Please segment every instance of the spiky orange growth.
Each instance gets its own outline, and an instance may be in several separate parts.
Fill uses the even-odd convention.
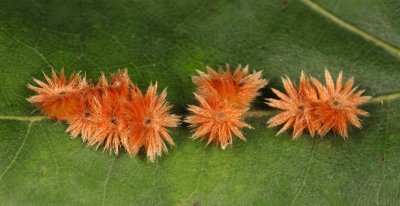
[[[189,123],[194,130],[193,138],[202,138],[207,139],[207,146],[210,142],[214,142],[224,150],[230,144],[232,144],[234,134],[241,139],[246,140],[240,129],[245,127],[253,128],[243,121],[243,115],[249,108],[250,103],[259,95],[258,90],[265,86],[269,82],[263,78],[261,71],[248,74],[248,66],[242,69],[240,64],[232,74],[228,64],[226,70],[221,69],[217,72],[211,68],[207,66],[207,73],[197,71],[198,75],[192,77],[193,83],[197,86],[195,96],[201,106],[189,105],[188,108],[194,115],[187,117],[185,121]]]
[[[319,126],[318,122],[318,118],[315,114],[315,106],[318,100],[317,94],[315,90],[311,85],[308,79],[302,71],[298,88],[296,87],[288,77],[282,79],[283,84],[287,94],[285,94],[275,89],[272,89],[275,94],[281,99],[279,100],[268,98],[267,103],[269,106],[277,108],[284,111],[269,119],[267,123],[270,127],[274,127],[280,125],[285,125],[278,131],[277,135],[285,131],[290,128],[293,128],[293,137],[294,139],[299,137],[306,128],[313,137]]]
[[[240,130],[242,128],[248,128],[252,129],[252,127],[244,122],[243,121],[243,114],[249,109],[237,108],[233,107],[225,103],[222,103],[217,100],[211,98],[207,101],[202,97],[194,93],[195,97],[201,106],[189,105],[188,110],[194,114],[192,116],[188,116],[185,121],[191,125],[191,127],[195,129],[193,136],[194,139],[201,138],[207,139],[207,145],[212,142],[214,142],[218,145],[220,145],[222,149],[225,149],[228,145],[232,144],[233,134],[243,140],[246,140],[244,136]]]
[[[111,77],[109,86],[107,87],[108,91],[113,93],[113,95],[119,99],[130,99],[132,95],[138,92],[140,92],[140,90],[130,79],[127,69],[123,69],[125,70],[120,70],[115,74],[111,74]],[[104,75],[103,74],[101,80],[103,83],[101,84],[104,84],[105,79]],[[108,85],[108,83],[105,83],[106,84]],[[97,85],[100,86],[101,88],[101,85]]]
[[[150,85],[145,94],[140,91],[134,94],[131,100],[125,105],[124,110],[125,115],[124,116],[125,120],[123,124],[123,128],[121,130],[123,133],[122,142],[129,154],[136,155],[142,148],[150,161],[154,162],[157,156],[161,156],[163,152],[168,152],[165,141],[171,145],[175,145],[167,129],[171,127],[177,127],[179,124],[179,116],[170,114],[170,110],[172,107],[166,100],[167,93],[164,89],[159,96],[157,93],[157,83],[154,85]]]
[[[344,139],[348,137],[348,127],[349,123],[359,128],[362,126],[358,116],[368,116],[367,112],[357,108],[357,107],[371,98],[370,96],[361,96],[365,90],[357,91],[357,87],[353,88],[354,78],[349,79],[345,85],[342,85],[342,72],[340,72],[335,85],[328,70],[325,68],[325,73],[326,85],[322,85],[317,79],[311,77],[312,85],[303,72],[301,73],[300,84],[298,88],[293,84],[289,78],[282,79],[287,95],[282,93],[277,90],[273,89],[273,92],[282,99],[278,100],[269,98],[267,103],[269,106],[277,108],[284,111],[269,119],[267,123],[272,127],[284,124],[283,128],[276,134],[279,134],[293,126],[293,138],[298,138],[306,127],[312,137],[317,132],[321,137],[331,130],[336,133],[339,133]]]
[[[233,107],[247,108],[257,95],[259,95],[258,91],[268,83],[268,81],[262,78],[262,72],[260,71],[256,72],[255,70],[252,74],[248,74],[248,65],[242,69],[240,64],[233,73],[231,73],[229,64],[225,70],[220,69],[218,72],[207,66],[207,74],[201,71],[197,70],[198,76],[192,76],[193,82],[197,87],[196,93],[203,97],[207,99],[209,98],[218,99],[222,102],[223,101],[229,102]]]
[[[77,108],[79,108],[79,104],[80,92],[87,87],[87,83],[85,78],[81,78],[80,73],[72,74],[68,80],[67,79],[64,72],[62,68],[61,73],[59,78],[54,70],[52,70],[52,79],[43,73],[47,83],[45,83],[39,80],[34,78],[34,81],[41,87],[38,87],[28,84],[28,88],[36,92],[38,94],[31,97],[27,98],[27,101],[40,107],[46,114],[50,118],[54,118],[58,120],[66,120],[69,114],[73,112]]]
[[[311,79],[318,92],[319,98],[319,103],[317,109],[317,113],[322,124],[318,131],[321,136],[325,135],[331,129],[345,139],[348,137],[348,125],[349,123],[358,128],[362,127],[358,116],[368,116],[370,113],[357,108],[357,107],[371,98],[370,96],[361,96],[365,90],[356,91],[358,86],[353,88],[354,78],[351,78],[342,86],[342,72],[340,72],[335,84],[328,70],[325,68],[325,74],[326,86],[322,85],[317,79],[313,78]]]
[[[121,139],[124,135],[124,130],[123,126],[127,121],[124,107],[131,102],[129,102],[140,90],[130,79],[126,69],[122,70],[118,70],[117,74],[112,74],[109,83],[104,75],[101,76],[97,85],[98,95],[93,98],[91,108],[93,112],[91,121],[97,125],[97,129],[93,132],[91,137],[87,141],[89,145],[100,145],[104,144],[104,148],[113,151],[117,154],[122,143]]]
[[[112,151],[112,150],[117,154],[121,145],[121,141],[120,139],[122,135],[121,130],[121,124],[125,121],[123,114],[124,99],[120,99],[107,90],[99,97],[94,98],[91,106],[93,111],[92,116],[92,120],[96,126],[95,130],[93,131],[91,136],[88,140],[88,145],[100,145],[104,144],[104,149]]]
[[[67,130],[74,139],[81,134],[82,139],[90,145],[104,145],[104,149],[117,153],[122,145],[131,155],[136,154],[138,150],[142,148],[145,150],[150,161],[154,162],[157,156],[161,156],[162,152],[168,151],[163,139],[173,145],[173,141],[168,132],[167,127],[176,127],[179,123],[179,116],[168,114],[171,107],[166,101],[166,91],[164,90],[159,97],[157,94],[157,85],[151,85],[144,96],[140,90],[130,79],[127,70],[125,69],[111,75],[110,81],[103,75],[100,77],[97,85],[89,84],[77,74],[73,74],[68,82],[66,78],[63,70],[59,78],[53,70],[52,80],[45,75],[48,84],[35,80],[42,88],[36,87],[29,85],[27,86],[39,94],[27,99],[37,105],[49,116],[61,120],[66,120],[69,124]]]
[[[68,115],[67,121],[69,125],[65,132],[69,132],[73,139],[81,135],[82,141],[87,142],[92,137],[98,126],[94,120],[94,105],[99,101],[95,101],[99,96],[98,89],[91,86],[83,91],[78,100],[77,105],[79,105],[76,110],[75,110]]]
[[[66,132],[70,132],[72,137],[75,138],[79,135],[81,135],[82,139],[90,145],[98,145],[105,144],[105,149],[109,149],[117,153],[120,146],[119,133],[115,131],[116,127],[114,123],[120,122],[115,118],[119,118],[119,113],[123,104],[131,98],[132,94],[138,90],[137,86],[130,80],[127,70],[128,69],[120,70],[115,74],[111,74],[111,78],[110,83],[107,79],[104,74],[101,75],[96,86],[90,85],[82,92],[79,100],[81,105],[77,111],[71,113],[68,119],[69,126]]]

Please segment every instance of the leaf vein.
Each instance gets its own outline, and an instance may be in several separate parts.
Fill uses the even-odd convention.
[[[305,185],[308,177],[311,166],[313,161],[313,157],[315,149],[316,142],[316,138],[314,138],[311,150],[311,152],[307,168],[301,185],[293,200],[292,201],[291,205],[294,205],[299,196]]]
[[[51,68],[53,68],[47,58],[35,47],[29,45],[23,42],[9,34],[8,33],[6,29],[2,28],[0,29],[2,30],[12,39],[19,44],[31,50],[41,58],[46,64],[48,66]]]
[[[114,158],[109,168],[106,179],[104,183],[105,186],[104,187],[102,201],[102,205],[106,205],[105,204],[106,195],[109,183],[110,175],[114,165],[116,158]]]
[[[398,58],[400,58],[400,49],[389,43],[369,33],[346,21],[345,20],[340,18],[323,7],[317,3],[316,3],[311,0],[300,0],[300,1],[312,10],[321,15],[332,21],[341,27],[361,37],[365,40],[373,43],[377,46],[384,49],[385,50],[390,54]]]
[[[2,172],[0,175],[0,181],[2,180],[4,176],[12,167],[15,163],[19,155],[22,150],[23,146],[24,146],[29,133],[31,129],[32,125],[34,121],[30,121],[27,128],[27,132],[26,132],[22,141],[22,142],[17,150],[17,151],[11,161]]]

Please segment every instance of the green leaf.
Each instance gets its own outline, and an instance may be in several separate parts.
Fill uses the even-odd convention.
[[[400,20],[399,22],[400,14],[398,11],[399,7],[399,2],[395,0],[375,1],[377,0],[366,0],[362,1],[362,6],[360,6],[360,1],[352,1],[340,0],[336,1],[322,0],[315,1],[319,3],[324,7],[339,16],[345,21],[352,24],[360,29],[377,37],[378,38],[383,40],[389,44],[396,46],[400,46]]]
[[[4,205],[256,205],[370,205],[375,204],[400,205],[400,158],[400,68],[400,57],[398,35],[400,27],[395,8],[400,6],[397,1],[387,1],[378,12],[360,0],[335,4],[321,0],[321,5],[308,0],[296,1],[279,0],[223,1],[82,1],[2,0],[0,10],[0,201]],[[177,146],[155,164],[149,163],[142,155],[131,159],[126,153],[116,156],[87,146],[80,140],[71,140],[65,130],[66,124],[43,119],[38,111],[24,100],[33,93],[26,88],[26,83],[32,83],[32,77],[43,79],[42,70],[48,73],[51,66],[58,69],[64,66],[69,74],[74,70],[82,70],[91,78],[97,78],[102,72],[108,74],[126,66],[133,79],[144,90],[151,81],[158,81],[160,87],[168,87],[168,100],[175,105],[174,112],[186,115],[185,104],[195,103],[192,93],[194,89],[190,76],[207,65],[216,67],[226,64],[249,64],[252,69],[264,71],[264,77],[271,80],[270,85],[263,89],[263,96],[255,103],[257,116],[245,120],[256,128],[244,131],[248,141],[234,140],[233,146],[224,151],[214,146],[205,147],[204,142],[190,140],[190,130],[182,127],[171,131]],[[370,112],[371,117],[364,119],[363,130],[351,128],[349,140],[344,141],[331,134],[323,139],[310,139],[306,133],[298,140],[292,141],[290,131],[276,137],[277,128],[266,128],[265,123],[271,114],[262,103],[262,98],[271,97],[270,87],[281,88],[280,76],[288,75],[297,80],[301,70],[322,79],[325,66],[335,75],[342,69],[346,78],[355,76],[358,85],[376,98],[362,108]],[[385,25],[382,30],[377,22]]]

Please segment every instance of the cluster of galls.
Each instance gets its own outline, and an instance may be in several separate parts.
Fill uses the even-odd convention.
[[[328,70],[325,70],[326,85],[324,85],[316,79],[312,77],[307,77],[302,71],[298,88],[293,84],[289,78],[282,78],[283,84],[287,94],[282,93],[276,89],[272,89],[275,94],[281,99],[279,100],[269,98],[267,103],[269,106],[277,108],[284,111],[268,120],[269,127],[273,127],[279,125],[283,125],[282,129],[277,133],[279,134],[290,128],[293,128],[293,138],[298,138],[305,129],[313,136],[317,133],[322,137],[331,130],[345,139],[348,137],[348,125],[351,124],[359,128],[362,126],[358,116],[369,116],[368,112],[356,108],[361,104],[369,100],[371,96],[362,96],[365,90],[356,91],[358,87],[353,87],[354,82],[354,78],[349,79],[343,86],[342,79],[342,72],[340,72],[335,84]]]
[[[53,70],[51,78],[44,74],[47,83],[33,79],[41,87],[36,87],[28,84],[29,88],[38,94],[27,99],[28,101],[38,106],[51,118],[69,123],[67,130],[73,138],[79,136],[90,145],[104,145],[105,149],[118,153],[119,149],[123,146],[130,155],[136,155],[141,149],[145,152],[149,160],[153,162],[167,150],[166,142],[175,145],[167,129],[178,126],[180,121],[179,116],[170,114],[171,105],[166,101],[166,90],[157,95],[157,84],[151,84],[144,94],[130,79],[126,69],[111,75],[109,81],[103,74],[96,85],[79,74],[72,74],[68,81],[62,69],[59,78]],[[341,71],[335,84],[329,72],[325,70],[326,86],[313,77],[307,77],[302,71],[298,87],[287,77],[282,79],[287,95],[275,89],[271,89],[280,99],[267,98],[267,104],[283,111],[267,121],[270,127],[284,125],[278,133],[279,134],[293,127],[293,138],[297,138],[307,129],[312,137],[316,134],[323,136],[331,130],[344,138],[348,137],[348,125],[351,124],[359,128],[361,124],[359,116],[368,116],[367,112],[357,108],[361,104],[369,100],[370,96],[361,96],[365,90],[357,91],[357,87],[353,87],[354,79],[350,79],[343,85]],[[188,109],[192,114],[184,119],[194,131],[193,139],[201,138],[206,140],[207,145],[212,142],[224,149],[233,142],[233,135],[245,141],[241,128],[253,128],[248,124],[244,122],[244,115],[249,110],[250,104],[260,92],[257,92],[269,82],[262,78],[261,71],[249,74],[247,66],[243,68],[239,65],[232,73],[228,64],[226,69],[220,69],[218,72],[207,66],[207,73],[197,71],[199,76],[193,76],[193,82],[196,86],[195,97],[200,105],[189,105]]]
[[[162,91],[160,95],[157,94],[157,82],[154,86],[152,83],[144,94],[130,79],[126,69],[120,70],[116,74],[112,74],[109,81],[103,74],[96,85],[79,74],[72,74],[68,80],[62,70],[59,78],[53,70],[51,78],[44,74],[47,83],[34,79],[34,81],[41,87],[36,87],[29,84],[27,86],[38,94],[27,99],[28,101],[40,107],[45,114],[54,119],[68,122],[69,126],[67,130],[74,139],[80,135],[82,139],[90,145],[104,145],[104,148],[113,151],[117,154],[122,145],[130,155],[136,155],[141,149],[145,152],[149,160],[154,162],[157,156],[161,156],[163,152],[167,152],[166,142],[174,146],[174,143],[168,132],[167,128],[179,126],[179,116],[175,115],[169,113],[171,107],[166,100],[166,90]]]
[[[192,115],[187,117],[185,121],[190,124],[194,131],[193,138],[203,138],[207,140],[207,144],[214,142],[224,150],[231,143],[234,135],[245,141],[245,138],[241,131],[241,128],[252,128],[249,124],[245,123],[243,119],[244,114],[249,110],[250,104],[258,94],[259,89],[263,87],[267,84],[266,80],[262,79],[262,72],[254,72],[248,75],[248,66],[242,69],[240,64],[232,74],[228,64],[226,70],[221,69],[217,72],[211,68],[207,67],[207,74],[198,70],[198,76],[192,77],[193,81],[197,88],[194,94],[200,106],[192,105],[188,105],[188,110],[192,112]]]

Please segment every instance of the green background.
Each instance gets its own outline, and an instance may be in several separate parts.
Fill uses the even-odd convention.
[[[400,2],[395,0],[321,0],[316,2],[288,0],[208,1],[162,1],[140,0],[131,1],[87,0],[52,1],[36,0],[0,0],[0,205],[305,205],[400,205],[400,52],[397,48],[400,44]],[[195,102],[192,93],[194,89],[190,77],[198,69],[204,70],[206,66],[218,67],[226,64],[249,64],[251,69],[262,70],[266,79],[270,79],[270,84],[262,90],[263,95],[253,104],[259,116],[245,119],[255,130],[244,129],[247,142],[235,139],[233,146],[224,151],[212,145],[206,148],[203,142],[190,140],[190,130],[184,127],[171,130],[176,146],[154,164],[150,163],[142,155],[131,159],[125,152],[118,156],[87,146],[80,140],[70,140],[65,124],[33,117],[42,114],[24,100],[34,93],[26,88],[26,83],[32,83],[32,77],[43,79],[42,70],[49,73],[51,65],[57,69],[64,67],[68,73],[81,70],[95,80],[103,71],[106,75],[126,66],[132,78],[144,90],[151,81],[158,81],[161,88],[168,87],[168,100],[175,105],[174,112],[183,115],[187,113],[184,105]],[[266,128],[265,123],[270,116],[269,108],[262,104],[262,98],[271,97],[271,87],[282,89],[280,76],[287,75],[297,80],[302,69],[321,80],[325,66],[335,75],[342,69],[346,78],[355,76],[358,85],[377,98],[362,108],[370,112],[371,117],[364,119],[364,129],[351,129],[349,139],[344,141],[330,133],[323,139],[311,139],[307,134],[292,142],[290,131],[276,137],[277,128]],[[324,9],[338,17],[342,23],[332,22],[332,17],[322,14]],[[373,38],[369,40],[343,25],[347,25]]]

